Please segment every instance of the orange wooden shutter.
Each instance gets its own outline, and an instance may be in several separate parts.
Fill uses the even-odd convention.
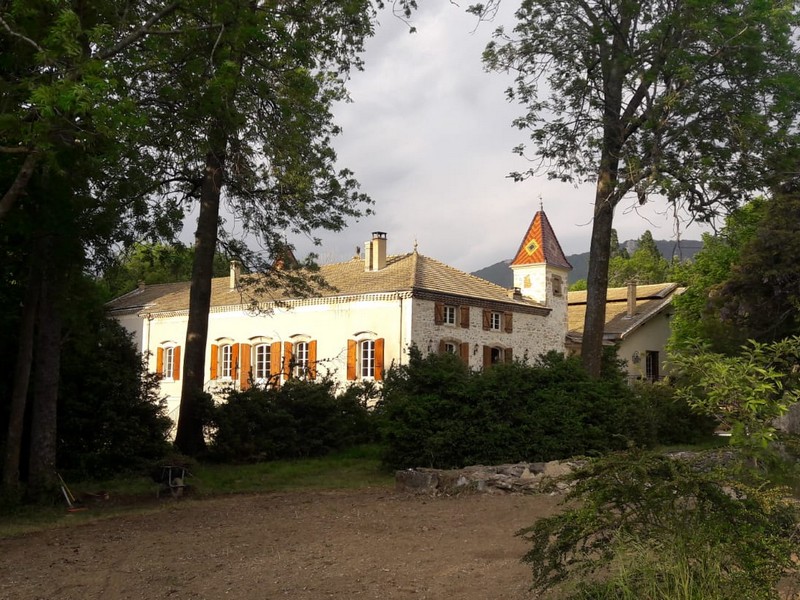
[[[313,340],[308,343],[308,377],[312,380],[316,378],[317,370],[316,366],[317,356],[317,340]]]
[[[284,342],[283,370],[283,374],[285,375],[287,379],[291,377],[291,368],[292,354],[293,344],[290,342]]]
[[[273,376],[279,375],[281,372],[281,342],[273,342],[270,346],[270,375]]]
[[[252,348],[250,344],[240,344],[241,359],[240,382],[240,390],[246,390],[250,387],[251,373],[251,354]]]
[[[357,348],[357,344],[356,340],[348,340],[347,353],[347,380],[351,380],[351,381],[356,379],[356,364]]]
[[[181,367],[181,350],[180,346],[175,346],[173,353],[173,380],[176,381],[180,379]]]
[[[210,379],[215,381],[218,377],[218,369],[219,347],[213,344],[211,345],[210,368]]]
[[[440,340],[438,349],[439,353],[444,353],[445,351],[445,342],[444,340]]]
[[[513,352],[512,348],[506,348],[504,351],[504,362],[509,363],[513,362]]]
[[[469,306],[460,306],[460,326],[463,328],[469,328],[469,323],[470,313]]]
[[[491,347],[487,346],[483,346],[483,367],[487,367],[491,366]]]
[[[434,322],[437,326],[443,324],[444,319],[443,315],[444,311],[444,305],[440,302],[436,302],[434,305]]]
[[[487,310],[483,310],[483,330],[489,330],[491,327],[491,311]]]
[[[161,347],[157,347],[157,357],[156,372],[159,377],[160,378],[164,376],[164,349]]]
[[[234,381],[238,379],[239,369],[238,360],[239,362],[239,354],[240,344],[231,344],[231,379]]]
[[[513,313],[507,312],[504,315],[504,324],[505,332],[512,333],[513,329],[512,321],[513,319]]]
[[[375,375],[374,373],[375,380],[379,381],[383,380],[384,362],[384,338],[379,338],[375,340]]]
[[[460,356],[463,361],[468,364],[469,362],[469,350],[470,344],[465,342],[460,344]]]

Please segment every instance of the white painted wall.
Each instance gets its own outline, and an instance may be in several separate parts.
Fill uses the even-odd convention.
[[[659,351],[660,373],[662,377],[668,375],[669,369],[666,363],[666,347],[670,334],[670,320],[671,310],[667,308],[655,316],[639,328],[627,336],[619,345],[617,354],[619,358],[626,361],[628,374],[631,379],[646,379],[646,351]],[[639,354],[639,362],[634,362],[634,352]]]

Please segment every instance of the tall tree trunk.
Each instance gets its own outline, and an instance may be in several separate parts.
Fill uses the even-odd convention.
[[[205,359],[208,331],[208,316],[210,308],[211,284],[214,257],[217,241],[221,189],[224,182],[225,154],[227,142],[225,135],[216,135],[217,141],[206,156],[206,164],[201,192],[200,209],[195,237],[194,257],[190,293],[190,302],[183,365],[183,379],[178,424],[175,443],[181,452],[195,457],[206,448],[203,433],[202,397],[205,378]]]
[[[587,301],[581,352],[582,362],[589,375],[597,380],[601,373],[608,279],[614,206],[611,199],[614,185],[610,180],[612,176],[606,172],[599,178],[596,190],[596,196],[587,280]]]
[[[3,469],[3,489],[9,492],[19,487],[20,463],[25,411],[26,408],[33,357],[34,340],[38,301],[40,293],[40,271],[37,265],[37,257],[33,256],[22,312],[12,393]]]
[[[31,498],[44,497],[56,488],[57,406],[60,365],[61,318],[57,302],[60,292],[62,278],[60,273],[54,272],[52,256],[52,240],[47,240],[43,258],[41,288],[39,296],[36,343],[36,359],[34,369],[34,388],[31,421],[31,445],[29,463],[28,493]]]

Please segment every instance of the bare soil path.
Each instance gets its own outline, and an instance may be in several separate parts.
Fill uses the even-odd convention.
[[[529,569],[519,561],[527,545],[513,534],[537,519],[557,511],[558,497],[523,495],[463,495],[455,497],[416,497],[382,489],[353,491],[302,492],[228,497],[202,501],[182,500],[152,514],[124,516],[70,528],[52,530],[0,541],[0,600],[216,599],[223,598],[271,600],[276,599],[405,599],[514,600],[528,598]]]

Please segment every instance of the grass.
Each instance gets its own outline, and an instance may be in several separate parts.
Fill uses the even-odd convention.
[[[376,446],[361,446],[319,458],[288,460],[246,465],[200,464],[192,468],[187,483],[191,486],[187,499],[207,498],[239,493],[263,493],[283,491],[301,491],[387,487],[394,483],[393,475],[382,469],[380,461],[381,448]],[[73,494],[79,498],[88,498],[85,503],[87,510],[68,512],[62,495],[54,500],[53,506],[32,506],[0,501],[0,538],[14,536],[50,528],[70,526],[125,514],[149,512],[175,507],[175,502],[168,496],[160,500],[156,498],[157,485],[148,476],[131,476],[112,480],[67,482]],[[108,500],[92,500],[90,494],[96,494],[99,489],[108,494]]]

